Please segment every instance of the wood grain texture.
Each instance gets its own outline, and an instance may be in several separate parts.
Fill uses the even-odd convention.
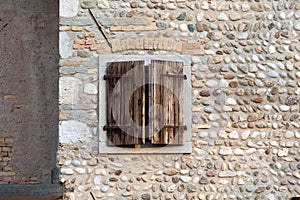
[[[129,61],[127,62],[113,62],[107,64],[106,74],[109,75],[106,86],[107,99],[107,127],[112,126],[119,126],[123,128],[119,129],[113,128],[107,130],[107,145],[128,145],[141,144],[144,140],[144,132],[139,129],[135,128],[134,123],[144,126],[144,109],[143,111],[145,95],[144,94],[144,89],[140,88],[134,92],[131,97],[130,91],[133,91],[136,86],[136,76],[142,74],[143,74],[143,70],[131,70],[136,67],[140,67],[144,65],[144,61]],[[137,76],[143,81],[144,81],[144,76]]]
[[[179,145],[183,144],[183,135],[184,131],[183,124],[184,120],[183,103],[184,98],[183,95],[183,83],[184,79],[183,72],[183,63],[179,62],[165,61],[153,60],[151,64],[152,78],[153,82],[158,83],[152,85],[151,88],[152,96],[151,105],[153,109],[151,118],[152,122],[151,124],[152,140],[152,144],[170,144]],[[176,126],[174,127],[163,127],[165,126]]]

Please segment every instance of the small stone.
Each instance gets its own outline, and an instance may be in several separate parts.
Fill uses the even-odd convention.
[[[97,5],[100,9],[104,9],[109,8],[109,4],[108,0],[99,0]]]
[[[241,18],[241,14],[240,16],[239,12],[234,12],[229,15],[230,20],[235,21],[242,19]]]
[[[264,8],[262,4],[253,4],[252,6],[251,4],[251,8],[250,6],[251,10],[258,12],[263,12],[264,10]]]
[[[256,193],[261,193],[265,191],[267,189],[264,187],[260,187],[256,189],[255,192]]]
[[[180,24],[179,26],[179,30],[183,32],[187,32],[188,30],[188,28],[186,24]]]
[[[71,175],[75,173],[74,172],[73,169],[69,168],[61,168],[60,170],[61,174]]]
[[[236,88],[238,85],[239,84],[235,81],[233,81],[229,83],[229,86],[232,88]]]
[[[167,27],[167,25],[165,23],[161,22],[156,22],[156,24],[157,28],[161,30],[165,30]]]
[[[176,176],[174,177],[172,177],[172,182],[174,183],[178,183],[179,182],[179,178]]]
[[[190,184],[189,186],[188,184],[187,191],[190,193],[195,192],[197,189],[196,185],[194,184]]]
[[[259,97],[258,97],[251,100],[255,103],[259,103],[263,102],[263,98]]]
[[[201,90],[199,94],[201,95],[199,96],[205,97],[209,97],[210,95],[210,94],[209,90]]]
[[[84,9],[91,9],[95,8],[96,4],[95,0],[85,0],[81,3],[81,7]]]
[[[229,106],[233,106],[237,104],[236,100],[231,98],[227,98],[225,102],[225,105]]]
[[[171,168],[169,169],[164,170],[163,174],[171,176],[175,175],[179,172],[177,171],[179,170]]]
[[[151,200],[151,195],[147,193],[143,194],[142,194],[141,198],[144,200]]]
[[[231,155],[232,153],[232,149],[228,147],[221,147],[219,151],[219,154],[222,155]]]
[[[285,112],[289,111],[290,110],[290,106],[284,105],[280,105],[279,107],[280,111]]]
[[[186,19],[187,15],[187,14],[188,13],[184,12],[180,14],[176,19],[180,21],[182,21]]]
[[[193,24],[188,24],[188,27],[187,25],[189,32],[194,32],[195,30],[195,25]]]
[[[109,186],[103,185],[105,186],[103,186],[100,188],[101,192],[105,193],[109,190]]]
[[[217,114],[210,114],[208,117],[209,120],[212,121],[216,121],[220,119],[220,116]]]
[[[231,139],[238,139],[239,137],[239,135],[237,131],[233,131],[229,133],[228,137]]]
[[[171,185],[167,188],[167,192],[171,193],[175,191],[176,186],[177,185],[173,184]]]
[[[282,149],[278,151],[277,155],[280,157],[284,157],[288,155],[288,149]]]
[[[217,19],[220,21],[225,21],[229,20],[228,16],[224,13],[220,13],[219,15],[218,13]]]
[[[235,35],[233,34],[229,34],[225,36],[230,40],[234,40],[235,39]]]
[[[236,90],[236,95],[241,96],[243,96],[245,94],[244,89],[239,88],[239,89]]]
[[[294,28],[296,31],[300,31],[300,22],[296,23],[294,26]]]
[[[244,151],[242,149],[238,148],[237,148],[235,149],[234,149],[233,153],[235,154],[233,155],[243,156],[244,155]]]
[[[129,12],[126,14],[126,17],[130,18],[134,16],[136,13],[137,12],[133,10]]]
[[[210,80],[206,82],[205,85],[210,88],[213,88],[218,86],[218,82],[214,80]]]
[[[131,192],[125,191],[127,192],[123,192],[122,195],[124,197],[128,197],[132,195]]]
[[[248,116],[247,121],[249,122],[253,122],[257,120],[258,118],[258,114],[256,113],[250,113]]]
[[[210,22],[215,22],[216,20],[216,15],[213,13],[208,13],[208,14],[204,16],[207,21]]]
[[[185,183],[187,183],[191,181],[192,179],[192,177],[184,176],[180,176],[180,180]]]
[[[237,176],[237,173],[236,172],[228,171],[220,171],[218,175],[219,177],[224,178],[228,178]]]

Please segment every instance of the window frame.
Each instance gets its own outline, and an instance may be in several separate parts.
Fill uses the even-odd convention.
[[[188,154],[192,152],[192,143],[191,118],[192,112],[191,105],[192,101],[191,88],[191,57],[187,55],[175,54],[171,55],[114,55],[100,55],[98,58],[99,63],[98,64],[98,84],[99,89],[98,98],[98,117],[99,153],[102,154],[169,154],[184,153]],[[184,134],[184,140],[183,145],[178,146],[168,145],[161,147],[152,147],[134,148],[130,148],[115,146],[107,146],[107,140],[106,131],[104,131],[102,127],[106,125],[106,81],[104,80],[104,76],[106,73],[106,67],[107,63],[112,62],[119,62],[133,61],[137,60],[144,60],[145,66],[150,65],[151,61],[152,60],[175,61],[184,63],[183,72],[187,78],[184,82],[184,89],[183,93],[184,97],[184,124],[188,127]]]

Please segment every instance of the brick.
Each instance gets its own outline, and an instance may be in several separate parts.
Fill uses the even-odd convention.
[[[141,31],[145,30],[145,27],[143,26],[133,26],[132,29],[133,27],[133,31]]]
[[[189,44],[185,44],[185,49],[190,50],[201,49],[202,47],[202,45],[197,43],[193,43]]]
[[[159,48],[159,39],[155,38],[153,41],[153,49],[156,50]]]
[[[5,138],[0,138],[0,142],[4,142],[5,140]]]
[[[120,41],[116,41],[112,42],[112,51],[115,52],[122,50],[121,49],[121,45]]]
[[[137,40],[136,41],[136,49],[138,49],[142,50],[144,46],[143,44],[144,40],[143,39],[139,39]]]
[[[83,29],[83,27],[77,26],[72,26],[71,30],[75,32],[81,32]]]
[[[75,44],[73,47],[73,49],[77,50],[81,49],[79,50],[83,50],[85,47],[85,45],[83,45]]]
[[[93,33],[86,33],[85,36],[87,38],[94,38],[95,36],[95,34]]]
[[[182,45],[184,45],[180,42],[173,41],[175,42],[173,42],[173,46],[172,50],[176,52],[181,52],[182,48]]]
[[[123,40],[123,45],[124,45],[126,50],[128,50],[130,48],[130,44],[129,39],[125,39],[127,40]]]
[[[121,50],[124,51],[122,50],[127,50],[127,44],[124,39],[123,41],[122,39],[121,43],[120,47],[121,45]]]
[[[93,41],[91,40],[86,40],[85,43],[87,45],[92,45],[93,43]]]
[[[134,31],[134,27],[132,26],[122,26],[121,29],[121,31],[128,32]]]
[[[74,40],[74,44],[84,45],[85,44],[85,40]]]
[[[17,96],[12,94],[8,94],[10,95],[4,95],[4,99],[7,100],[13,100],[17,98]]]
[[[11,161],[11,158],[9,157],[3,157],[3,161],[6,162]]]
[[[196,40],[195,43],[197,43],[201,45],[206,44],[207,44],[209,40]]]
[[[59,31],[70,31],[71,29],[71,27],[69,26],[60,26],[59,29]]]
[[[7,166],[2,169],[5,171],[12,171],[12,167],[11,166]]]
[[[122,27],[118,26],[112,26],[111,28],[110,26],[110,31],[114,32],[115,31],[121,31],[122,29]]]
[[[143,30],[148,31],[154,31],[158,30],[157,26],[147,26],[143,28],[145,29]]]
[[[162,49],[164,50],[167,50],[168,48],[168,41],[170,40],[166,39],[163,39],[162,43],[163,43],[162,47],[163,45]]]
[[[0,167],[3,166],[7,166],[9,164],[6,162],[1,161],[0,163]],[[1,159],[1,158],[0,157],[0,159]]]
[[[163,50],[164,48],[164,41],[167,39],[160,39],[159,42],[158,48],[159,50]]]
[[[4,138],[4,141],[8,143],[13,143],[14,139],[13,141],[13,138]]]
[[[89,49],[92,51],[96,51],[98,47],[95,45],[91,45],[93,46],[89,46]]]
[[[1,150],[0,152],[0,156],[3,157],[8,157],[8,153]]]
[[[7,151],[8,152],[12,151],[12,148],[10,147],[2,147],[2,151]]]
[[[68,59],[63,59],[65,60],[60,60],[59,62],[59,66],[79,66],[86,60],[81,59],[83,60]]]
[[[202,50],[185,50],[181,52],[184,54],[193,55],[204,55],[204,51]]]
[[[106,18],[102,17],[98,19],[103,26],[129,26],[127,25],[136,26],[146,26],[147,24],[147,23],[146,19],[142,18],[135,17],[133,18]]]
[[[167,46],[164,48],[167,50],[172,50],[173,44],[173,40],[167,40]]]
[[[145,38],[143,42],[144,49],[149,50],[150,49],[149,46],[149,39],[147,38]]]
[[[103,40],[96,39],[95,42],[96,44],[100,44],[107,43],[105,42],[107,41]]]

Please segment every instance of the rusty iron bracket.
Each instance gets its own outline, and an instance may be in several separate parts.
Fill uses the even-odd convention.
[[[105,80],[117,78],[122,78],[120,77],[125,78],[130,78],[133,76],[129,75],[126,75],[122,74],[124,75],[119,74],[109,75],[111,74],[107,74],[103,76],[104,81]]]
[[[107,37],[102,29],[102,27],[98,21],[97,20],[95,16],[91,10],[92,9],[89,9],[88,8],[89,12],[96,23],[99,30],[107,42],[107,43],[112,49],[112,46]]]
[[[135,126],[129,125],[105,125],[103,128],[104,131],[115,129],[130,129],[134,127]]]

